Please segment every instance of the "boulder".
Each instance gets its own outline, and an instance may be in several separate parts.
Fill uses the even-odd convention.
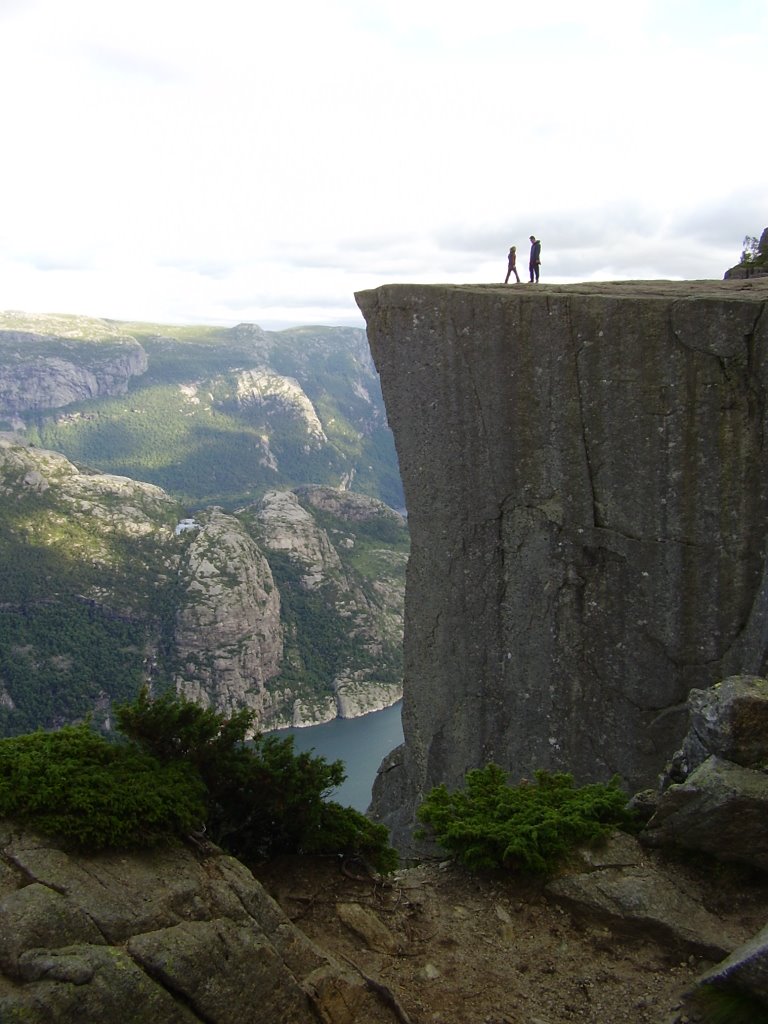
[[[674,755],[662,779],[662,788],[671,783],[682,781],[711,755],[747,768],[761,769],[768,766],[768,679],[747,675],[730,677],[705,690],[693,688],[688,695],[689,727],[681,748]]]
[[[698,980],[698,987],[708,985],[724,991],[743,993],[757,999],[768,1010],[768,926],[750,940],[733,951],[728,957],[706,972]]]
[[[681,847],[702,851],[720,860],[746,863],[768,871],[768,773],[749,769],[718,758],[713,755],[691,773],[683,783],[670,786],[663,794],[655,812],[642,832],[642,840],[650,845]]]
[[[341,921],[363,941],[369,949],[391,954],[398,953],[399,945],[394,935],[373,911],[359,903],[344,902],[336,905],[336,911]]]
[[[324,953],[297,930],[244,865],[209,845],[205,851],[184,847],[129,854],[76,855],[27,830],[0,821],[0,917],[0,1019],[39,1024],[79,1020],[95,1024],[193,1024],[203,1019],[211,1024],[318,1024],[351,1024],[358,1019],[383,1024],[397,1020],[394,1010],[361,975]]]
[[[744,937],[723,927],[721,920],[702,906],[700,894],[688,893],[681,879],[675,877],[674,868],[656,864],[633,837],[618,833],[599,851],[583,851],[585,871],[568,873],[546,884],[546,895],[579,914],[608,925],[616,932],[651,935],[671,948],[717,960],[735,948]]]

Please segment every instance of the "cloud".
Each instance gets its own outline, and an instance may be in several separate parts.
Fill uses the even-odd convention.
[[[129,6],[92,0],[28,0],[0,7],[0,88],[15,101],[4,108],[3,216],[0,220],[0,308],[61,309],[131,319],[229,323],[244,318],[314,322],[358,317],[352,292],[389,281],[496,280],[512,243],[525,263],[529,233],[542,238],[546,281],[640,276],[718,277],[737,260],[744,234],[758,234],[768,222],[764,143],[753,105],[740,101],[741,82],[762,63],[768,31],[767,0],[736,0],[727,8],[707,2],[563,0],[521,8],[499,0],[479,0],[470,8],[456,0],[333,0],[262,6],[239,0],[134,0]]]
[[[163,54],[153,54],[132,50],[112,44],[98,43],[84,43],[82,47],[83,57],[94,65],[94,74],[104,74],[109,78],[120,76],[143,81],[149,86],[178,85],[191,77],[183,68]]]

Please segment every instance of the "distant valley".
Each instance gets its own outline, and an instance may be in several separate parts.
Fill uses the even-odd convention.
[[[253,325],[225,328],[130,324],[86,318],[1,314],[0,319],[0,624],[0,735],[63,724],[89,714],[108,731],[113,701],[130,698],[144,681],[159,689],[171,686],[222,711],[251,707],[261,728],[347,717],[394,703],[402,689],[402,609],[408,534],[395,452],[365,334],[361,330],[319,327],[269,333]]]

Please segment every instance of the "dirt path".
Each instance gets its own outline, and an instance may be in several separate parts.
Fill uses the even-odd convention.
[[[669,1024],[680,1019],[680,997],[709,962],[636,934],[618,935],[604,926],[577,920],[546,898],[540,884],[505,876],[478,879],[448,865],[431,863],[399,872],[391,883],[381,886],[344,877],[336,860],[293,858],[256,870],[256,874],[297,925],[318,945],[351,963],[392,990],[411,1024],[618,1024]],[[726,915],[754,913],[759,928],[764,921],[749,892],[727,891],[722,887],[712,898]],[[758,902],[763,909],[767,895],[763,886]]]

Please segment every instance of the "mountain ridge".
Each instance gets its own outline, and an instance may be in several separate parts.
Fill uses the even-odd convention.
[[[0,546],[4,553],[0,646],[0,729],[12,732],[63,724],[90,712],[108,730],[112,700],[130,698],[141,683],[174,687],[224,712],[250,707],[260,729],[305,724],[364,713],[397,702],[401,693],[402,592],[408,533],[403,518],[378,497],[379,491],[402,505],[397,463],[364,333],[356,329],[302,328],[277,334],[246,323],[233,328],[160,327],[86,318],[0,315],[0,368],[16,389],[0,389],[0,418],[9,429],[0,435]],[[323,543],[335,559],[308,579],[298,532],[290,541],[268,509],[280,492],[311,524],[312,545]],[[321,489],[359,485],[366,475],[371,495],[344,490],[329,503],[318,498]],[[134,355],[121,376],[97,375],[114,364],[114,346]],[[279,581],[271,574],[270,561],[279,563]],[[90,664],[75,653],[89,649]],[[267,537],[282,539],[268,551]],[[61,441],[54,452],[44,441]]]
[[[403,498],[395,453],[378,381],[363,329],[306,326],[271,333],[246,322],[235,327],[165,325],[83,317],[0,313],[0,429],[9,429],[47,449],[58,450],[79,464],[155,483],[191,507],[216,503],[233,509],[276,487],[288,488],[313,483],[351,487],[403,510]]]

